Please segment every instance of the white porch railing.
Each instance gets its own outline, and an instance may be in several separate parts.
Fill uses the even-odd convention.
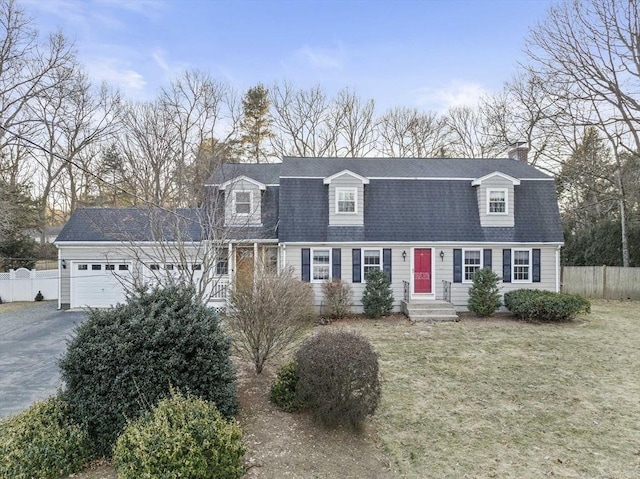
[[[45,300],[53,300],[58,299],[59,287],[59,281],[58,270],[29,270],[24,267],[4,273],[0,273],[0,297],[3,302],[28,301],[33,301],[38,292],[41,292]]]

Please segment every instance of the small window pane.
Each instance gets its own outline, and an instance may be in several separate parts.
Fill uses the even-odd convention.
[[[499,190],[493,190],[489,192],[489,213],[506,213],[506,198],[505,191]]]
[[[198,271],[202,269],[202,265],[200,264],[193,264],[192,267],[194,271]]]
[[[172,264],[166,264],[165,267],[166,270],[171,271],[174,269],[174,265]]]
[[[86,264],[78,264],[78,270],[88,270],[88,265]]]
[[[123,271],[127,271],[129,269],[129,265],[123,264],[119,265],[118,266],[118,270]]]
[[[150,264],[149,267],[149,269],[155,271],[160,269],[159,264]]]
[[[102,270],[102,265],[100,264],[92,264],[91,266],[91,270],[96,271]]]
[[[313,280],[325,281],[330,279],[330,250],[314,250],[313,253],[312,263],[313,265]]]
[[[111,264],[107,264],[106,266],[105,264],[105,270],[111,271],[115,270],[115,265]]]

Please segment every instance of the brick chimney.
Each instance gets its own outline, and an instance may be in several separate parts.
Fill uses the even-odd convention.
[[[528,156],[529,148],[526,142],[516,142],[510,145],[510,149],[508,153],[508,157],[515,160],[521,161],[528,164]]]

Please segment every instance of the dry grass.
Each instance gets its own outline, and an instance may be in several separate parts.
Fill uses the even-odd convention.
[[[569,324],[531,324],[502,319],[466,319],[460,322],[409,326],[400,322],[359,322],[350,325],[370,338],[379,354],[383,379],[383,401],[373,421],[398,477],[470,478],[485,477],[516,478],[546,476],[580,478],[640,478],[640,309],[638,303],[594,302],[593,313]]]

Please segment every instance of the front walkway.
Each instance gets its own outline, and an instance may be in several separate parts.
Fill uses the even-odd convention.
[[[57,310],[57,300],[38,303],[10,303],[0,304],[0,418],[22,411],[34,402],[55,394],[61,383],[57,361],[66,350],[67,343],[76,325],[85,320],[84,312],[67,312]]]

